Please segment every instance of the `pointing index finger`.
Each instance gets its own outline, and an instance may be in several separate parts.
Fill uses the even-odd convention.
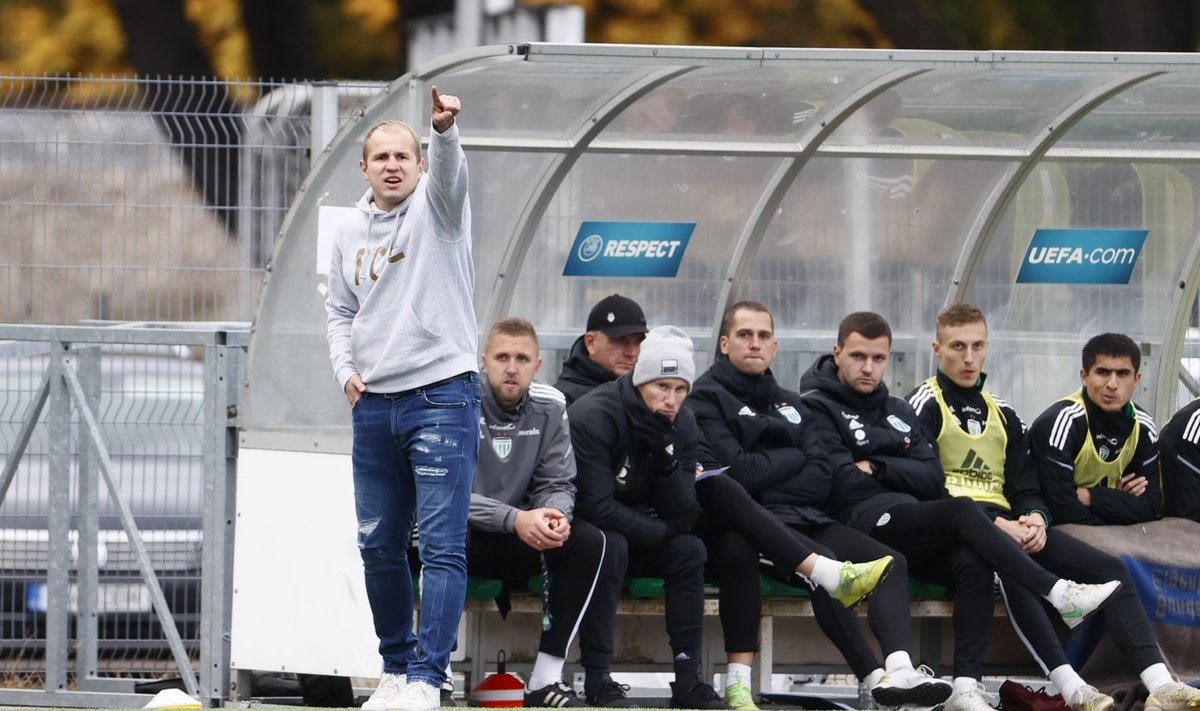
[[[440,98],[440,94],[436,85],[431,86],[432,101],[434,106],[440,106],[441,101]]]

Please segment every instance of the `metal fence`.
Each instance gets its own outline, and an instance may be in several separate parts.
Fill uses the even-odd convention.
[[[133,695],[135,683],[163,675],[174,677],[197,699],[223,699],[228,693],[229,586],[232,575],[237,408],[248,329],[244,324],[161,327],[75,326],[0,326],[0,435],[7,447],[0,477],[0,671],[7,684],[24,679],[26,689],[0,689],[0,704],[141,706],[145,701]]]
[[[183,321],[252,319],[262,276],[290,202],[309,170],[314,144],[319,152],[341,123],[385,85],[381,83],[337,83],[231,82],[209,79],[0,76],[0,231],[0,323],[72,324],[84,319]]]
[[[211,79],[0,76],[0,325],[0,338],[0,687],[0,704],[141,706],[145,699],[129,696],[136,681],[175,676],[199,699],[218,699],[228,694],[226,582],[233,564],[224,545],[226,504],[232,500],[228,463],[246,328],[286,213],[312,162],[344,122],[385,85],[381,83],[229,82]],[[45,398],[40,417],[30,407]]]

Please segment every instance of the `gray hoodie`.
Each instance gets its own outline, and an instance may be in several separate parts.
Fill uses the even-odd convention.
[[[427,170],[409,197],[389,213],[375,206],[370,188],[356,204],[359,212],[340,228],[333,245],[326,303],[328,343],[336,381],[343,387],[354,373],[359,373],[369,392],[388,393],[408,390],[477,368],[477,327],[473,304],[474,275],[466,156],[459,145],[457,122],[441,134],[431,130]]]
[[[571,443],[563,393],[550,386],[534,382],[524,399],[512,410],[503,410],[496,401],[485,374],[481,378],[481,408],[483,423],[480,429],[480,448],[470,505],[469,524],[474,529],[493,532],[513,532],[517,511],[538,508],[555,508],[571,519],[574,510],[576,465]]]

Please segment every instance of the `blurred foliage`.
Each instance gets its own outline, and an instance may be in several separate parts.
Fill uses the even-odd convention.
[[[741,0],[737,3],[718,0],[572,0],[572,4],[582,6],[587,14],[587,37],[589,41],[616,43],[756,46],[886,47],[890,45],[869,14],[864,11],[856,0]],[[525,6],[564,4],[561,0],[523,0]]]
[[[256,76],[250,60],[250,43],[242,20],[240,0],[185,0],[184,8],[186,17],[195,25],[200,42],[208,54],[215,75],[228,78],[248,78]]]
[[[0,74],[96,75],[128,74],[132,71],[124,56],[128,42],[111,0],[0,0]],[[380,72],[389,79],[397,75],[396,68],[404,63],[399,0],[308,0],[308,20],[317,30],[319,58],[327,76],[369,78]],[[195,26],[196,38],[207,53],[213,75],[227,78],[246,78],[258,75],[251,60],[250,39],[242,20],[242,0],[182,0],[186,17]]]
[[[522,6],[579,5],[587,12],[586,38],[592,42],[751,46],[858,47],[932,46],[963,49],[1095,49],[1106,40],[1098,28],[1120,31],[1124,19],[1105,15],[1101,0],[1088,3],[1050,3],[1040,0],[708,0],[517,0]],[[137,0],[0,0],[0,74],[126,74],[131,71],[126,58],[127,39],[112,3]],[[312,27],[320,75],[331,78],[392,78],[405,71],[402,5],[400,0],[294,0],[278,11]],[[271,2],[267,0],[140,0],[158,2],[180,2],[215,75],[230,78],[256,76],[250,44],[254,41],[243,21],[243,2]],[[1151,5],[1130,4],[1124,11],[1154,19]],[[1151,36],[1136,41],[1152,44],[1169,29],[1152,28]],[[913,27],[933,29],[924,33],[914,32]]]
[[[310,21],[317,30],[319,62],[328,78],[378,79],[391,80],[403,73],[404,59],[404,46],[400,20],[401,14],[398,0],[312,0],[310,4]]]
[[[128,68],[123,59],[126,43],[124,32],[108,0],[62,0],[55,2],[28,0],[0,0],[0,71],[7,73],[41,73],[60,74],[86,72],[94,74],[126,73]]]

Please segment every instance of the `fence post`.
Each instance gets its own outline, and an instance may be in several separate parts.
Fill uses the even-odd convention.
[[[46,691],[63,691],[67,689],[68,647],[69,622],[70,510],[71,445],[70,440],[70,399],[62,373],[62,368],[71,367],[66,354],[67,344],[54,339],[51,343],[51,355],[48,365],[51,373],[47,420],[49,442],[48,473],[49,478],[48,549],[46,624],[45,687]]]
[[[321,81],[313,82],[310,103],[310,166],[314,164],[325,149],[332,141],[339,129],[338,100],[339,91],[336,82]]]
[[[81,690],[92,688],[96,680],[98,651],[99,531],[100,485],[95,448],[81,420],[77,430],[78,454],[78,564],[76,574],[78,588],[76,620],[76,687]],[[100,349],[96,346],[72,349],[78,374],[87,398],[87,405],[95,412],[99,412],[100,392]]]
[[[230,650],[233,555],[236,510],[237,402],[241,379],[242,348],[227,345],[227,331],[215,333],[217,345],[206,347],[204,354],[204,422],[203,447],[205,506],[203,522],[204,536],[202,563],[201,599],[204,612],[200,630],[200,687],[209,706],[221,705],[230,693]]]

